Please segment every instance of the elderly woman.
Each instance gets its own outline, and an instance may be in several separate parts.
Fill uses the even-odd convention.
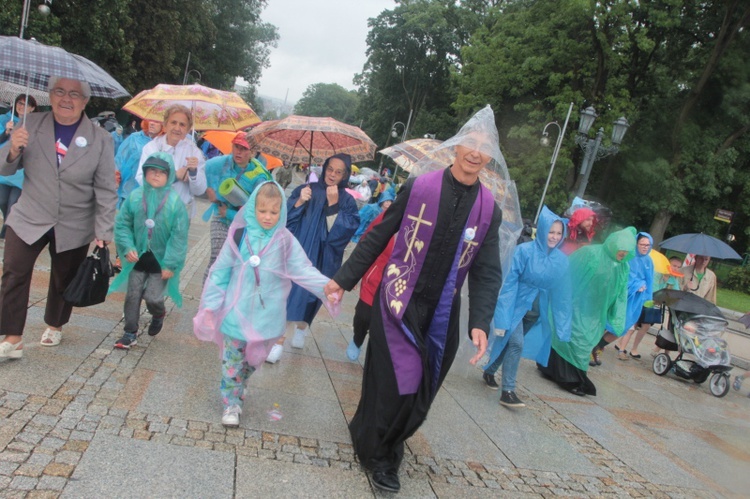
[[[191,218],[195,215],[196,209],[193,197],[202,195],[206,191],[207,183],[205,172],[205,159],[202,153],[188,133],[192,127],[193,123],[192,114],[188,108],[179,104],[175,104],[166,109],[162,128],[163,134],[157,137],[143,147],[141,158],[135,177],[139,185],[143,185],[143,164],[147,158],[156,152],[167,152],[173,157],[176,173],[176,180],[172,187],[178,194],[187,207]]]
[[[19,170],[15,174],[8,176],[0,176],[0,210],[2,213],[4,222],[0,234],[0,239],[5,238],[6,228],[5,223],[13,206],[19,198],[21,193],[23,180],[23,170]],[[36,101],[33,96],[28,96],[21,94],[16,97],[14,104],[14,109],[0,117],[0,146],[4,145],[10,137],[13,129],[24,115],[34,112],[37,106]]]
[[[292,193],[287,201],[288,207],[287,227],[295,236],[302,245],[312,264],[324,275],[331,277],[338,271],[343,260],[344,249],[359,226],[359,216],[355,200],[346,190],[351,173],[351,157],[347,154],[337,154],[330,157],[324,162],[321,175],[317,182],[299,186]],[[296,348],[303,348],[305,335],[322,302],[314,295],[294,284],[287,303],[287,320],[298,323],[291,345]]]
[[[6,335],[0,346],[0,357],[21,358],[23,354],[22,336],[26,321],[27,307],[34,264],[41,251],[48,245],[51,258],[51,271],[44,320],[47,326],[40,343],[44,346],[55,346],[61,342],[61,329],[69,320],[72,308],[61,296],[86,257],[90,243],[94,240],[99,247],[111,240],[117,199],[112,139],[106,131],[93,125],[83,112],[91,93],[89,85],[82,81],[52,77],[48,82],[52,112],[30,114],[27,118],[25,126],[15,129],[9,142],[0,151],[0,175],[9,175],[24,168],[24,189],[16,207],[9,216],[5,247],[2,283],[0,290],[0,335]]]

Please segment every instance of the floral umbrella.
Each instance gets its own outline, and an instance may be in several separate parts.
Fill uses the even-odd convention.
[[[289,163],[313,163],[320,164],[333,154],[346,153],[352,156],[352,161],[361,161],[373,159],[377,146],[360,128],[342,123],[330,117],[310,117],[293,115],[283,119],[261,123],[250,130],[248,136],[258,143],[262,152],[278,157]]]
[[[247,103],[235,92],[217,90],[199,85],[175,85],[159,84],[152,89],[142,91],[127,103],[123,109],[143,119],[162,121],[164,112],[170,105],[181,104],[193,111],[194,130],[223,130],[234,131],[262,121]]]

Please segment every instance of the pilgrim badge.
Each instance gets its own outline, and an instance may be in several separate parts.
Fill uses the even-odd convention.
[[[149,229],[153,229],[155,226],[155,222],[154,220],[149,218],[145,220],[145,226]]]
[[[467,228],[464,235],[464,239],[467,241],[473,241],[475,237],[476,233],[475,229],[471,228]]]
[[[82,148],[86,147],[88,143],[85,137],[79,136],[80,137],[76,137],[75,142],[76,146],[80,148]]]
[[[252,255],[249,259],[249,263],[251,267],[257,267],[260,265],[261,261],[260,257],[256,255]]]

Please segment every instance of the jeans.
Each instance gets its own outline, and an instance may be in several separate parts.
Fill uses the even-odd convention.
[[[501,383],[503,391],[514,391],[516,386],[516,377],[520,361],[523,348],[524,332],[523,321],[521,321],[515,329],[511,333],[508,341],[500,355],[490,366],[485,369],[485,372],[493,376],[502,363],[502,379]]]
[[[4,238],[6,231],[6,222],[12,207],[19,200],[22,190],[14,186],[4,184],[0,184],[0,212],[2,212],[3,220],[3,225],[0,231],[0,238]]]
[[[154,317],[164,317],[166,310],[164,302],[164,293],[168,280],[162,279],[161,273],[148,273],[132,269],[129,277],[128,284],[124,307],[124,316],[125,320],[124,331],[127,333],[133,333],[137,332],[139,328],[140,308],[142,299],[145,301],[148,311]]]

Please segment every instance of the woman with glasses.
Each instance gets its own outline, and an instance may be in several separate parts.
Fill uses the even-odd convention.
[[[336,154],[325,161],[318,182],[301,185],[294,190],[287,201],[288,207],[287,227],[300,242],[314,267],[327,276],[332,277],[340,267],[343,259],[344,249],[358,228],[360,220],[355,200],[346,190],[351,173],[351,157],[347,154]],[[313,319],[321,306],[321,301],[315,296],[297,285],[293,285],[287,304],[287,320],[297,323],[292,343],[293,348],[303,348],[305,336]],[[281,345],[276,345],[269,355],[268,362],[277,361],[281,354]]]
[[[637,351],[638,345],[652,324],[644,322],[644,304],[653,299],[653,291],[654,269],[653,261],[649,255],[653,242],[652,237],[647,233],[640,231],[637,235],[636,251],[635,256],[629,263],[630,269],[628,284],[628,298],[626,314],[626,334],[614,345],[618,352],[618,360],[627,360],[631,357],[640,360],[641,356]],[[626,348],[634,332],[636,333],[633,348],[628,355]]]
[[[117,200],[113,143],[110,135],[85,117],[84,110],[91,94],[89,84],[78,80],[51,77],[48,83],[52,112],[30,113],[24,126],[16,126],[10,139],[0,151],[0,175],[12,175],[20,169],[24,171],[23,191],[7,222],[2,283],[0,290],[0,334],[6,337],[0,345],[0,358],[21,358],[23,354],[22,336],[25,328],[32,275],[37,256],[48,246],[51,258],[51,268],[44,320],[47,326],[41,338],[42,346],[51,347],[59,344],[62,336],[61,329],[69,320],[73,308],[61,296],[87,255],[90,243],[94,240],[99,247],[112,240],[115,211]]]

